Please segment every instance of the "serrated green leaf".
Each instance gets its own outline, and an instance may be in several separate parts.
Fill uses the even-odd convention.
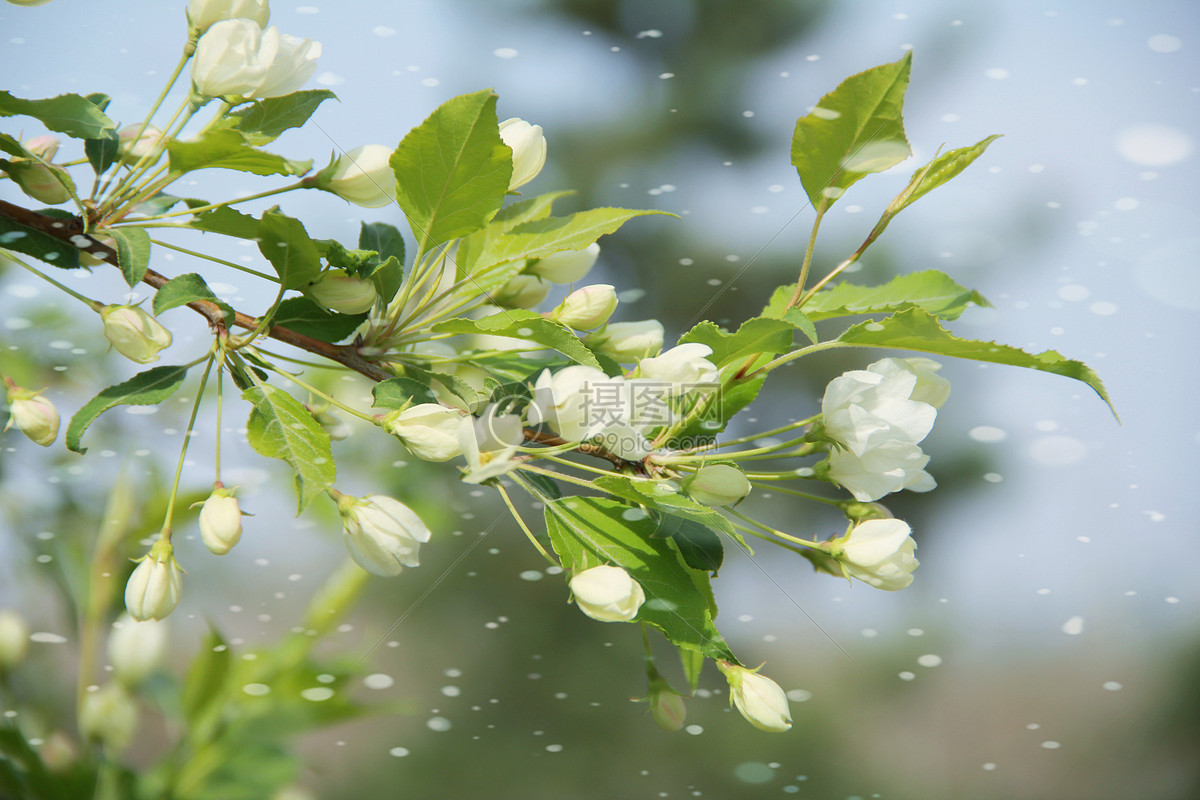
[[[421,255],[441,243],[467,235],[483,227],[503,205],[512,171],[512,152],[500,139],[495,96],[490,89],[453,98],[442,105],[402,140],[389,160],[397,181],[396,199],[408,218]]]
[[[554,202],[563,197],[573,195],[574,191],[556,191],[525,199],[501,208],[485,228],[461,239],[455,254],[455,261],[458,268],[458,277],[461,278],[475,270],[476,262],[490,240],[511,230],[522,223],[543,219],[549,216]]]
[[[791,148],[791,158],[813,207],[829,206],[852,185],[867,174],[884,171],[909,157],[911,150],[904,132],[901,112],[911,66],[911,51],[895,62],[870,69],[846,79],[833,91],[823,97],[813,111],[797,120]]]
[[[769,318],[782,320],[801,332],[814,344],[818,342],[818,337],[813,320],[798,308],[788,306],[795,289],[794,284],[787,284],[776,289],[767,305],[764,309],[761,316]]]
[[[562,499],[563,495],[559,482],[549,476],[540,473],[522,472],[522,479],[530,483],[541,496],[553,500]]]
[[[971,146],[955,149],[939,156],[929,163],[915,172],[908,185],[889,206],[884,218],[889,218],[910,205],[934,189],[954,178],[982,154],[995,139],[1001,135],[992,135]]]
[[[229,169],[259,175],[302,175],[310,169],[312,161],[294,161],[258,149],[249,145],[239,131],[227,130],[211,130],[194,139],[185,141],[174,140],[167,145],[171,172],[181,174],[201,169]]]
[[[1116,413],[1098,374],[1081,362],[1068,359],[1053,350],[1032,354],[1017,348],[992,342],[962,339],[955,336],[941,326],[936,317],[919,308],[913,308],[876,321],[863,322],[850,328],[837,338],[838,342],[857,346],[902,349],[979,361],[1031,368],[1079,380],[1090,386],[1104,401],[1116,417]]]
[[[917,307],[940,319],[955,320],[970,306],[991,307],[989,301],[976,291],[964,288],[942,272],[935,270],[928,270],[898,276],[881,286],[863,286],[844,282],[815,294],[803,306],[804,313],[815,321],[852,315],[887,313]],[[773,298],[774,303],[782,290],[790,287],[781,287]]]
[[[707,574],[682,564],[678,551],[670,540],[653,537],[657,524],[647,514],[620,502],[598,498],[570,497],[548,502],[545,514],[547,530],[554,550],[568,574],[607,564],[623,567],[642,587],[647,597],[636,619],[660,630],[678,647],[696,651],[707,657],[738,662],[714,624],[716,610]]]
[[[101,174],[118,159],[119,137],[115,130],[110,130],[100,137],[85,140],[84,145],[85,154],[90,164],[97,175]]]
[[[719,536],[710,528],[688,519],[666,514],[659,519],[659,527],[655,535],[661,538],[669,538],[675,543],[685,564],[690,568],[711,573],[715,578],[723,563],[724,549]]]
[[[35,229],[20,224],[4,216],[0,216],[0,247],[33,257],[60,268],[69,269],[79,268],[78,250],[69,244]]]
[[[156,292],[153,302],[153,310],[156,317],[165,311],[199,300],[204,300],[214,303],[222,310],[227,327],[233,324],[235,312],[228,304],[218,298],[210,289],[201,275],[194,273],[187,273],[171,279]]]
[[[283,301],[279,306],[272,321],[272,325],[277,325],[331,344],[339,342],[352,334],[368,317],[367,313],[352,315],[334,313],[304,297],[294,297]]]
[[[223,206],[198,214],[187,223],[188,226],[199,230],[249,240],[256,240],[259,236],[259,228],[260,220],[253,216],[245,214],[227,206]]]
[[[710,444],[734,416],[756,399],[765,380],[765,375],[748,376],[726,380],[720,391],[710,394],[699,411],[689,419],[687,424],[671,436],[668,445],[675,450]]]
[[[0,116],[26,115],[39,119],[48,129],[81,139],[91,139],[103,137],[107,131],[115,130],[116,124],[106,116],[98,105],[88,98],[75,94],[66,94],[47,99],[29,100],[15,97],[7,91],[0,90]]]
[[[523,339],[557,351],[580,364],[599,368],[599,364],[591,352],[568,327],[545,318],[534,312],[518,309],[504,311],[476,320],[459,318],[443,321],[433,326],[434,333],[476,334],[502,336]]]
[[[105,234],[113,237],[121,271],[127,284],[132,287],[139,283],[148,269],[151,246],[149,235],[145,229],[136,227],[126,227],[106,230]]]
[[[794,336],[794,325],[782,320],[765,317],[755,317],[741,324],[735,333],[731,333],[708,321],[702,321],[678,339],[680,344],[692,342],[706,344],[714,351],[708,358],[719,368],[735,363],[741,363],[752,357],[762,354],[772,356],[784,353],[791,349]]]
[[[284,289],[298,289],[315,280],[321,271],[320,254],[316,244],[308,235],[302,223],[298,220],[279,213],[275,208],[264,213],[258,224],[258,248],[273,266]]]
[[[629,220],[638,216],[662,214],[674,216],[668,212],[653,210],[643,210],[603,207],[583,211],[563,217],[548,217],[521,223],[506,233],[491,240],[479,258],[480,269],[521,258],[540,258],[565,250],[580,250],[595,242],[601,236],[612,233]]]
[[[138,374],[124,382],[104,389],[75,413],[69,424],[64,441],[70,450],[80,453],[86,452],[86,448],[80,447],[80,440],[85,431],[100,414],[119,405],[155,405],[164,401],[178,389],[186,376],[188,368],[183,366],[159,366]]]
[[[373,402],[371,407],[393,409],[399,409],[407,404],[436,403],[437,399],[429,386],[415,379],[404,377],[398,377],[379,382],[372,389]]]
[[[231,114],[237,130],[241,132],[251,144],[262,145],[274,140],[286,130],[302,126],[325,100],[337,97],[332,91],[322,89],[298,91],[287,95],[259,100],[252,105],[239,109]]]
[[[247,438],[253,449],[261,455],[283,460],[292,468],[298,497],[298,512],[303,510],[313,499],[332,485],[337,473],[327,433],[302,404],[286,392],[268,384],[260,384],[243,392],[243,398],[254,405],[247,426]]]

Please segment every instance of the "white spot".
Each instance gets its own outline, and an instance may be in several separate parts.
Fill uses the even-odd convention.
[[[1075,284],[1069,284],[1060,287],[1057,292],[1057,296],[1064,301],[1073,302],[1081,301],[1090,296],[1090,290],[1081,285]]]
[[[1118,691],[1122,689],[1123,685],[1116,681],[1107,681],[1102,684],[1102,688],[1108,691]]]
[[[1088,448],[1083,442],[1075,438],[1063,435],[1057,435],[1044,437],[1033,443],[1028,450],[1030,457],[1035,461],[1048,466],[1064,466],[1076,463],[1084,459],[1088,453]]]
[[[659,78],[665,80],[670,79],[675,77],[675,74],[670,72],[664,72],[659,75]]]
[[[1041,747],[1045,749],[1058,749],[1062,746],[1058,741],[1048,740],[1041,743]]]
[[[68,639],[61,635],[49,632],[35,632],[30,635],[30,640],[37,643],[58,644],[66,643]]]
[[[457,697],[461,695],[461,688],[453,685],[442,686],[440,690],[441,694],[447,697]]]
[[[327,71],[319,74],[316,78],[316,82],[323,86],[337,86],[345,83],[345,77],[332,72]]]
[[[389,754],[394,757],[403,757],[408,756],[410,752],[407,748],[401,747],[394,747],[389,750]]]
[[[910,671],[903,671],[897,674],[901,680],[910,682],[916,679],[916,674]]]
[[[931,668],[939,666],[944,662],[941,656],[934,654],[925,654],[917,658],[917,662],[921,667]]]
[[[1158,34],[1150,37],[1147,41],[1147,45],[1152,51],[1160,53],[1169,53],[1177,51],[1182,47],[1182,41],[1178,37],[1167,34]]]
[[[636,34],[636,38],[642,39],[643,38],[661,38],[663,35],[662,31],[657,29],[650,29],[641,31]]]
[[[423,86],[432,88],[440,85],[440,80],[436,78],[426,78],[421,81]]]
[[[1191,155],[1193,148],[1192,138],[1177,128],[1167,125],[1147,123],[1126,128],[1117,135],[1117,148],[1121,156],[1134,163],[1149,166],[1164,166],[1179,162]]]
[[[690,725],[686,726],[685,730],[688,734],[693,735],[698,735],[702,734],[704,730],[702,726],[695,724]]]
[[[1083,632],[1084,624],[1084,620],[1082,616],[1073,616],[1066,621],[1062,627],[1063,634],[1072,635],[1079,635]]]
[[[431,718],[426,722],[426,726],[431,730],[437,732],[444,732],[449,731],[452,727],[451,721],[444,717],[436,716]]]
[[[242,689],[244,693],[253,696],[262,696],[268,694],[271,690],[269,686],[261,683],[251,683],[243,686]]]
[[[983,764],[982,765],[982,769],[986,771],[994,771],[997,766],[994,762],[988,762]]]
[[[317,14],[320,10],[315,6],[300,6],[295,9],[297,14],[301,14],[308,15]]]
[[[1139,202],[1136,198],[1127,197],[1121,198],[1114,202],[1114,208],[1121,211],[1128,211],[1136,209],[1139,205]]]
[[[796,702],[805,702],[811,699],[813,695],[810,691],[801,689],[793,689],[786,693],[789,700]]]
[[[1099,301],[1089,306],[1089,310],[1096,315],[1107,316],[1117,313],[1118,308],[1117,304],[1107,301]]]
[[[397,29],[384,25],[378,25],[373,27],[371,31],[373,35],[383,38],[387,38],[395,36],[397,33]]]
[[[362,683],[369,689],[378,690],[388,689],[394,685],[394,679],[389,675],[381,673],[376,673],[365,676]]]
[[[527,581],[537,581],[542,579],[544,575],[540,570],[526,570],[519,573],[518,577]]]
[[[498,48],[491,53],[496,57],[502,59],[511,59],[516,57],[519,55],[519,51],[513,48],[506,48]]]
[[[1000,80],[1008,78],[1009,74],[1008,70],[1001,68],[992,68],[985,70],[984,74],[987,78],[995,80]]]
[[[994,443],[1002,441],[1007,438],[1007,432],[999,428],[991,426],[978,426],[971,429],[968,435],[972,440],[983,443]]]
[[[335,694],[334,690],[328,687],[314,687],[300,691],[300,696],[304,699],[314,702],[321,702],[332,698]]]

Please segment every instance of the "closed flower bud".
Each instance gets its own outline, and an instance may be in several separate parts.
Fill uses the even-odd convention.
[[[712,354],[712,348],[707,345],[693,342],[676,346],[656,357],[644,358],[638,362],[637,376],[643,378],[671,384],[671,394],[684,394],[692,389],[715,383],[719,375],[717,367],[705,357]]]
[[[598,284],[581,288],[571,293],[553,310],[547,315],[551,319],[578,330],[590,330],[605,324],[616,309],[618,302],[614,286],[605,284]]]
[[[126,614],[115,622],[107,644],[109,658],[118,681],[128,687],[134,687],[144,681],[147,676],[161,665],[167,649],[170,628],[166,623],[150,620],[138,622]]]
[[[135,702],[126,689],[117,683],[109,683],[99,689],[85,693],[81,703],[78,721],[79,728],[85,739],[103,744],[105,748],[113,752],[119,752],[127,746],[136,729],[138,712]]]
[[[665,681],[661,680],[651,686],[649,695],[647,699],[651,715],[657,725],[664,730],[671,731],[677,731],[681,729],[686,719],[686,707],[683,697],[667,685]]]
[[[791,729],[792,723],[787,696],[778,684],[757,672],[725,661],[718,661],[717,666],[727,679],[730,689],[731,704],[754,726],[767,732],[783,732]]]
[[[29,641],[29,631],[23,617],[15,611],[3,608],[0,612],[0,673],[8,670],[20,663],[27,653]]]
[[[60,422],[59,414],[53,404],[37,392],[32,392],[17,386],[6,379],[7,394],[10,405],[10,417],[6,425],[5,430],[15,427],[37,444],[47,446],[53,443],[56,437]]]
[[[19,158],[11,161],[0,160],[0,166],[21,189],[24,193],[35,200],[48,205],[55,205],[63,203],[70,199],[74,184],[67,172],[55,165]]]
[[[59,139],[52,135],[40,135],[26,140],[22,144],[26,150],[44,161],[52,161],[58,150],[61,143]]]
[[[596,242],[581,250],[564,250],[531,262],[527,268],[528,272],[556,284],[570,284],[583,278],[592,268],[596,262],[601,248]]]
[[[550,284],[533,275],[520,274],[513,277],[499,289],[491,299],[495,304],[504,308],[514,308],[527,309],[535,307],[543,301],[549,292]]]
[[[212,494],[203,502],[199,515],[199,526],[203,542],[212,553],[218,555],[226,554],[240,539],[242,532],[242,514],[237,500],[233,495],[234,490],[224,488],[222,483],[216,481]]]
[[[100,313],[104,328],[104,333],[114,348],[123,355],[135,362],[145,364],[159,360],[159,351],[169,346],[172,342],[172,334],[154,318],[137,306],[129,305],[108,305],[101,309]]]
[[[509,187],[510,191],[527,183],[537,176],[545,164],[547,152],[547,144],[541,127],[517,118],[510,118],[500,123],[499,128],[500,137],[512,150],[513,169]]]
[[[389,162],[393,150],[383,145],[371,144],[355,148],[339,156],[331,166],[317,175],[316,187],[335,194],[350,202],[363,207],[373,208],[387,205],[395,199],[395,177]]]
[[[647,358],[659,352],[663,346],[664,329],[661,323],[656,320],[613,323],[598,331],[588,334],[583,340],[589,347],[622,363],[628,363]]]
[[[724,464],[714,464],[701,467],[690,480],[683,484],[688,495],[698,502],[710,506],[724,506],[736,504],[747,496],[751,490],[751,484],[742,471],[735,466]]]
[[[351,556],[360,567],[373,574],[383,576],[397,576],[404,567],[419,567],[419,545],[430,540],[430,531],[420,518],[405,504],[386,496],[374,495],[358,498],[334,492],[345,529],[344,541]]]
[[[422,403],[402,410],[394,411],[385,416],[383,422],[384,429],[398,437],[415,456],[427,461],[440,462],[463,454],[459,438],[459,422],[463,416],[461,412],[433,403]]]
[[[192,79],[195,93],[208,97],[237,96],[251,98],[265,98],[282,96],[298,90],[314,72],[321,49],[320,43],[280,33],[273,25],[264,31],[253,19],[224,19],[213,24],[199,39],[192,63]]]
[[[251,19],[260,27],[265,26],[269,18],[269,7],[268,0],[189,0],[187,13],[191,26],[202,33],[215,23],[227,19]]]
[[[629,575],[627,571],[617,566],[605,565],[591,568],[575,574],[569,581],[569,587],[580,610],[588,616],[602,622],[630,621],[636,617],[639,609],[646,599],[641,585]]]
[[[182,582],[181,571],[174,556],[171,543],[161,538],[139,562],[127,582],[124,597],[126,608],[132,618],[139,621],[163,619],[174,610],[179,600]]]
[[[150,125],[133,124],[122,128],[118,133],[118,151],[123,155],[135,160],[151,154],[162,138],[162,132],[157,127]]]
[[[911,536],[911,529],[907,523],[896,519],[871,519],[858,524],[845,536],[829,544],[830,555],[838,559],[847,575],[884,590],[895,591],[908,587],[913,581],[913,572],[920,563],[913,555],[917,545]]]
[[[321,273],[320,277],[309,286],[307,291],[317,303],[335,312],[343,314],[359,314],[367,312],[373,307],[378,296],[374,285],[371,281],[350,277],[343,269],[330,269]]]

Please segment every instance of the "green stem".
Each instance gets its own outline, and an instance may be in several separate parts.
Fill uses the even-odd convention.
[[[293,184],[241,197],[232,200],[218,202],[187,209],[145,217],[146,220],[158,220],[181,216],[198,214],[215,209],[272,196],[297,189],[307,188],[308,180],[301,180]]]
[[[319,397],[349,414],[350,414],[373,424],[377,423],[375,415],[366,414],[344,404],[322,391],[286,371],[279,368],[268,362],[263,362],[274,372],[299,387],[308,391],[311,395]]]
[[[182,446],[174,477],[163,524],[162,536],[169,542],[171,537],[171,525],[180,482],[188,448],[210,372],[216,357],[216,353],[210,353],[197,390],[190,417],[185,432]]]
[[[523,470],[546,476],[556,480],[560,480],[593,490],[596,488],[592,482],[571,475],[535,466],[527,462],[520,467]],[[561,459],[549,456],[547,460],[596,472],[605,475],[613,474],[606,471],[583,466]]]
[[[819,543],[813,541],[801,539],[782,532],[776,529],[770,527],[732,508],[722,509],[753,527],[770,535],[778,537],[801,546],[813,549],[823,549]]]
[[[755,372],[770,372],[783,365],[804,356],[830,349],[853,346],[839,342],[835,340],[830,340],[805,347],[782,355],[762,366]]]
[[[77,292],[45,274],[36,268],[25,262],[12,251],[0,249],[8,259],[36,275],[57,288],[90,307],[94,311],[100,312],[104,305]]]
[[[813,255],[818,231],[823,217],[829,206],[828,198],[823,197],[815,210],[816,214],[813,226],[803,259],[800,273],[794,292],[785,309],[786,310],[797,306],[801,299],[807,279]]]
[[[501,483],[495,481],[494,486],[502,497],[510,513],[530,542],[547,561],[553,566],[558,566],[558,562],[552,558],[542,545],[538,541],[521,516],[513,504],[509,495]],[[514,480],[523,488],[527,488],[527,483],[514,476]],[[526,489],[529,493],[534,494],[531,490]]]
[[[178,246],[156,239],[150,239],[153,244],[185,254],[200,258],[238,270],[272,282],[280,282],[278,277],[261,272],[221,259],[199,252]],[[143,226],[138,223],[137,227],[156,227],[151,225]],[[171,225],[166,227],[187,227]]]

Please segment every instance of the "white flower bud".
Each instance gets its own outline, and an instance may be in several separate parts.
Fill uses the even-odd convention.
[[[375,286],[371,281],[350,277],[344,269],[329,269],[321,273],[320,277],[306,289],[316,302],[335,312],[343,314],[359,314],[367,312],[373,307],[378,296]]]
[[[351,556],[360,567],[373,574],[383,576],[397,576],[405,566],[414,567],[419,566],[419,545],[430,540],[430,531],[420,518],[405,504],[386,496],[374,495],[358,498],[334,492],[345,529],[344,541]]]
[[[159,351],[169,346],[172,342],[172,334],[152,316],[135,305],[108,305],[100,310],[105,335],[116,350],[133,361],[144,364],[155,362],[159,359]]]
[[[226,554],[240,539],[242,532],[242,516],[237,499],[233,495],[234,490],[224,488],[222,483],[216,481],[212,494],[203,502],[199,515],[199,526],[203,542],[212,554],[221,555]]]
[[[640,359],[636,372],[639,377],[671,384],[670,394],[674,395],[685,394],[692,389],[715,383],[719,376],[718,368],[705,357],[712,354],[712,348],[707,345],[692,342],[679,345],[664,352],[659,356]]]
[[[596,242],[581,250],[564,250],[531,262],[527,268],[528,272],[556,284],[570,284],[583,278],[592,268],[596,262],[601,248]]]
[[[659,352],[663,346],[664,329],[661,323],[656,320],[613,323],[598,331],[588,334],[583,340],[589,347],[622,363],[626,363],[644,359]]]
[[[27,653],[29,641],[29,631],[23,617],[15,611],[3,608],[0,612],[0,672],[4,672],[20,663]]]
[[[235,96],[261,98],[282,96],[298,90],[314,72],[321,49],[320,43],[280,33],[273,25],[264,31],[253,19],[226,19],[214,23],[199,39],[192,63],[192,77],[195,93],[209,97]]]
[[[53,443],[56,437],[60,422],[59,414],[53,404],[45,398],[40,396],[40,392],[32,392],[15,385],[6,379],[7,396],[10,404],[10,417],[6,425],[5,430],[15,427],[37,444],[47,446]]]
[[[636,617],[639,609],[646,599],[641,585],[630,576],[626,570],[616,566],[605,565],[591,568],[578,573],[569,580],[569,587],[580,610],[591,618],[604,622],[630,621]]]
[[[839,560],[847,575],[884,590],[893,591],[905,588],[913,582],[913,572],[920,563],[913,555],[917,545],[911,536],[911,529],[907,523],[896,519],[873,519],[859,523],[846,536],[831,543],[830,554]]]
[[[228,19],[251,19],[260,27],[265,26],[269,18],[269,7],[268,0],[188,0],[188,16],[191,26],[201,32],[205,31],[216,22]]]
[[[395,176],[389,162],[393,150],[383,145],[371,144],[355,148],[339,156],[330,169],[317,175],[317,188],[333,193],[352,203],[364,207],[372,208],[384,206],[395,200]]]
[[[52,161],[58,150],[61,143],[58,137],[49,134],[32,137],[21,144],[28,151],[44,161]]]
[[[124,127],[118,133],[118,152],[135,160],[151,154],[158,145],[162,137],[162,131],[155,126],[149,124],[144,127],[140,123]]]
[[[182,582],[181,571],[173,554],[173,548],[169,542],[160,538],[147,554],[142,557],[127,582],[124,597],[126,608],[132,618],[139,621],[163,619],[174,610],[179,600]]]
[[[551,285],[534,275],[520,274],[510,279],[495,293],[491,299],[495,304],[504,308],[512,308],[529,309],[538,305],[546,298]]]
[[[577,330],[591,330],[606,323],[617,307],[618,301],[614,286],[605,284],[598,284],[580,288],[569,295],[553,310],[549,312],[548,317]]]
[[[791,729],[792,721],[787,696],[778,684],[757,672],[725,661],[718,661],[717,666],[727,679],[730,689],[731,702],[750,723],[759,729],[770,732],[783,732]]]
[[[513,170],[509,186],[510,191],[527,183],[537,176],[545,164],[547,152],[547,144],[541,127],[517,118],[511,118],[499,123],[500,138],[513,150]]]
[[[383,422],[384,429],[398,437],[415,456],[424,460],[438,462],[445,461],[463,454],[459,438],[459,422],[463,416],[462,412],[433,403],[422,403],[402,410],[394,411],[385,416]]]
[[[701,467],[684,486],[685,491],[696,501],[709,506],[724,506],[736,504],[748,495],[752,488],[749,481],[741,470],[734,466],[726,464],[714,464]]]
[[[85,693],[82,699],[78,721],[80,731],[86,739],[99,742],[112,752],[118,752],[127,746],[137,727],[138,710],[134,700],[119,683],[110,683],[96,690]]]
[[[107,644],[109,658],[118,681],[128,687],[136,687],[152,672],[160,666],[166,653],[169,636],[169,627],[167,623],[150,620],[138,622],[126,614],[115,622]]]

